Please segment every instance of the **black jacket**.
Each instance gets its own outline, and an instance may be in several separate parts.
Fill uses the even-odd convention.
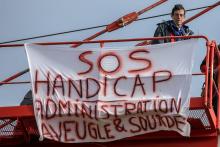
[[[183,36],[192,35],[193,33],[189,28],[188,26],[184,25],[182,26],[180,32],[172,20],[168,20],[170,21],[166,21],[162,23],[157,24],[158,26],[154,34],[154,37],[160,37],[167,36],[171,36],[172,33],[175,36]],[[156,44],[163,43],[171,42],[171,40],[169,39],[165,39],[161,40],[153,40],[152,44]],[[176,39],[176,41],[179,41],[184,39]]]

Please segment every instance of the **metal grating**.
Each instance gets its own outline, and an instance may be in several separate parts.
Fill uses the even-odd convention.
[[[0,120],[0,129],[1,127],[0,132],[0,136],[13,136],[14,134],[14,130],[17,125],[18,127],[17,122],[17,120],[7,119],[2,119],[4,120]]]
[[[39,135],[35,120],[34,118],[23,118],[21,119],[16,120],[10,119],[4,119],[0,120],[0,133],[0,138],[3,137],[9,137],[13,138],[15,136],[19,136],[17,135],[24,136],[25,134],[37,136]],[[204,109],[199,109],[195,110],[189,110],[189,119],[194,120],[198,120],[200,121],[202,125],[199,129],[204,129],[208,130],[212,128],[211,127],[206,113]],[[7,124],[9,121],[13,121],[11,123]],[[192,127],[193,129],[193,123],[191,123]],[[196,126],[197,128],[198,130],[198,126]],[[5,126],[3,127],[1,127],[1,126]],[[8,125],[3,125],[6,124]]]
[[[209,121],[206,113],[204,109],[197,109],[195,110],[189,110],[189,118],[194,119],[199,119],[200,120],[204,127],[204,128],[209,129],[211,129]]]

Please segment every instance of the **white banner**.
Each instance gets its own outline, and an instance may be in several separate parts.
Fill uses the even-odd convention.
[[[169,130],[176,131],[184,136],[190,136],[190,126],[187,120],[190,97],[189,92],[191,82],[194,48],[198,40],[193,39],[172,43],[137,47],[93,48],[77,49],[66,46],[44,46],[33,44],[26,44],[25,46],[30,68],[35,115],[41,138],[47,138],[63,142],[106,142],[146,133],[162,130]]]

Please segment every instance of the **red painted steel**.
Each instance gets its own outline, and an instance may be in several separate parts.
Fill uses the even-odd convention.
[[[117,20],[110,24],[104,29],[93,35],[83,40],[84,41],[89,41],[107,32],[111,32],[118,29],[123,27],[131,23],[137,19],[139,15],[140,15],[146,12],[163,3],[167,1],[168,0],[161,0],[145,8],[138,12],[133,12],[126,15],[125,15]],[[83,44],[84,43],[80,43],[72,45],[72,47],[76,48],[77,47]]]
[[[0,81],[0,86],[14,79],[15,79],[20,76],[28,72],[29,70],[30,69],[26,69],[22,71],[6,79],[1,82]]]
[[[214,48],[216,47],[213,41],[212,40],[210,47],[210,66],[209,64],[210,69],[208,69],[209,75],[209,80],[210,78],[209,83],[209,90],[212,92],[209,92],[209,97],[212,98],[213,96],[213,91],[212,93],[213,89],[213,71],[214,65],[213,67],[214,61]],[[212,103],[210,98],[207,104],[209,108],[212,108]]]
[[[218,120],[217,124],[217,128],[220,129],[220,109],[218,106],[217,112],[217,122]],[[218,63],[218,67],[217,67],[220,72],[219,68],[220,70],[220,53],[218,48],[215,48],[217,56]],[[218,78],[218,84],[217,82],[218,86],[217,89],[218,87],[218,93],[217,91],[218,95],[218,97],[219,99],[220,97],[220,73],[219,71],[217,76],[218,76],[217,80]],[[219,107],[220,105],[220,100],[218,99],[218,105]]]
[[[205,58],[206,62],[206,67],[209,67],[209,63],[210,49],[210,44],[209,40],[206,44],[207,49],[206,54],[206,58],[205,56],[206,60]],[[207,98],[208,94],[208,90],[209,89],[205,88],[205,95],[204,99],[204,103],[207,107],[207,100],[208,102]],[[208,72],[206,69],[205,74],[205,87],[208,87]]]
[[[27,117],[33,117],[34,115],[33,107],[31,106],[12,106],[10,107],[0,107],[0,118],[12,118]]]
[[[84,44],[105,43],[122,42],[133,42],[138,41],[155,40],[168,39],[172,38],[177,39],[177,38],[186,39],[194,39],[192,38],[197,39],[195,38],[199,39],[200,38],[205,40],[206,42],[209,41],[207,37],[202,35],[197,35],[193,36],[174,36],[170,37],[172,36],[156,37],[141,38],[129,39],[122,39],[108,40],[104,40],[88,41],[80,41],[64,42],[53,42],[39,43],[35,43],[33,44],[44,45],[63,45],[74,44],[78,44],[82,43]],[[0,44],[0,48],[15,47],[21,47],[25,45],[23,44]]]
[[[216,7],[220,5],[220,1],[218,1],[218,2],[210,6],[197,14],[191,17],[182,23],[185,24],[192,21],[193,20],[197,18],[211,10]]]
[[[107,29],[103,29],[105,30],[102,30],[99,32],[83,40],[84,41],[88,41],[93,39],[105,33],[106,31],[107,33]],[[83,44],[82,42],[77,44],[72,43],[75,44],[71,46],[74,48],[75,48]]]
[[[143,9],[138,12],[137,11],[138,15],[140,15],[146,12],[147,11],[148,11],[157,6],[167,1],[168,0],[161,0],[159,1],[154,4]]]
[[[31,82],[29,81],[21,81],[19,82],[0,82],[0,85],[13,84],[27,84]]]

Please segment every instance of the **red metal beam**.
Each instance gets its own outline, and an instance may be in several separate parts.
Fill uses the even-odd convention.
[[[88,41],[93,39],[107,32],[107,31],[106,27],[104,30],[102,30],[99,32],[83,40],[84,41]],[[77,43],[79,44],[75,44],[71,46],[71,47],[75,48],[83,44],[84,43]]]
[[[32,82],[28,81],[21,81],[19,82],[0,82],[0,85],[13,84],[27,84]]]
[[[209,72],[205,71],[205,88],[206,86],[205,90],[204,103],[207,107],[208,99],[208,97],[207,99],[208,95],[208,80],[209,82],[208,77],[208,73]],[[209,67],[210,49],[211,42],[208,41],[206,44],[207,49],[206,54],[205,61],[206,59],[206,67]]]
[[[13,80],[14,79],[15,79],[20,76],[28,72],[29,70],[30,69],[26,69],[22,71],[18,73],[17,73],[14,75],[13,75],[10,77],[0,82],[0,86],[6,83],[8,83],[8,82]]]
[[[44,45],[61,45],[76,44],[80,44],[80,43],[84,44],[88,44],[93,43],[91,44],[101,43],[105,43],[122,42],[128,42],[151,40],[155,40],[168,39],[172,38],[177,39],[177,38],[186,39],[195,38],[199,39],[203,39],[207,42],[209,41],[207,37],[202,35],[197,35],[193,36],[171,36],[173,37],[169,36],[157,37],[139,38],[125,39],[103,40],[89,41],[80,41],[64,42],[53,42],[39,43],[35,43],[33,44]],[[11,47],[20,47],[25,45],[23,44],[0,44],[0,48],[6,47],[4,48]]]
[[[205,105],[204,104],[204,98],[200,97],[195,97],[197,98],[191,98],[190,101],[190,110],[200,109],[204,109]]]
[[[220,67],[220,55],[218,54],[220,54],[219,50],[220,50],[220,48],[216,47],[218,48],[214,48],[216,49],[216,52],[218,56],[217,55],[218,63],[218,68],[217,66],[218,70],[218,76],[217,74],[218,78],[216,79],[218,79],[217,83],[218,87],[217,86],[218,90],[217,92],[218,96],[218,100],[217,103],[218,101],[217,107],[218,105],[217,109],[218,107],[217,112],[217,122],[218,120],[217,125],[218,130],[220,127],[220,71],[219,73],[220,69],[219,71]]]
[[[0,107],[0,116],[1,120],[3,117],[3,119],[8,118],[12,118],[27,117],[34,117],[34,115],[33,106],[29,105],[31,106],[18,106],[4,107]]]
[[[193,20],[199,17],[207,12],[220,5],[220,1],[218,1],[218,2],[210,6],[197,14],[191,17],[182,23],[185,24],[192,21]]]
[[[152,5],[147,7],[143,9],[138,12],[137,11],[138,15],[140,15],[146,12],[147,11],[148,11],[157,6],[167,1],[168,0],[161,0],[159,1],[154,4],[152,4]]]
[[[161,0],[143,9],[138,12],[132,12],[123,16],[110,24],[104,29],[93,35],[83,40],[84,41],[88,41],[93,39],[107,32],[111,32],[118,29],[123,27],[131,23],[137,19],[139,15],[140,15],[146,12],[163,3],[167,1],[168,0]],[[76,48],[77,47],[83,44],[84,43],[80,43],[72,45],[72,47]]]
[[[208,85],[209,87],[209,99],[207,104],[209,108],[212,108],[212,104],[213,92],[213,75],[214,61],[214,51],[215,47],[216,47],[214,42],[212,40],[210,47],[210,60],[209,58],[210,62],[210,65],[208,67],[210,68],[209,75],[209,81],[208,79],[209,85]]]

